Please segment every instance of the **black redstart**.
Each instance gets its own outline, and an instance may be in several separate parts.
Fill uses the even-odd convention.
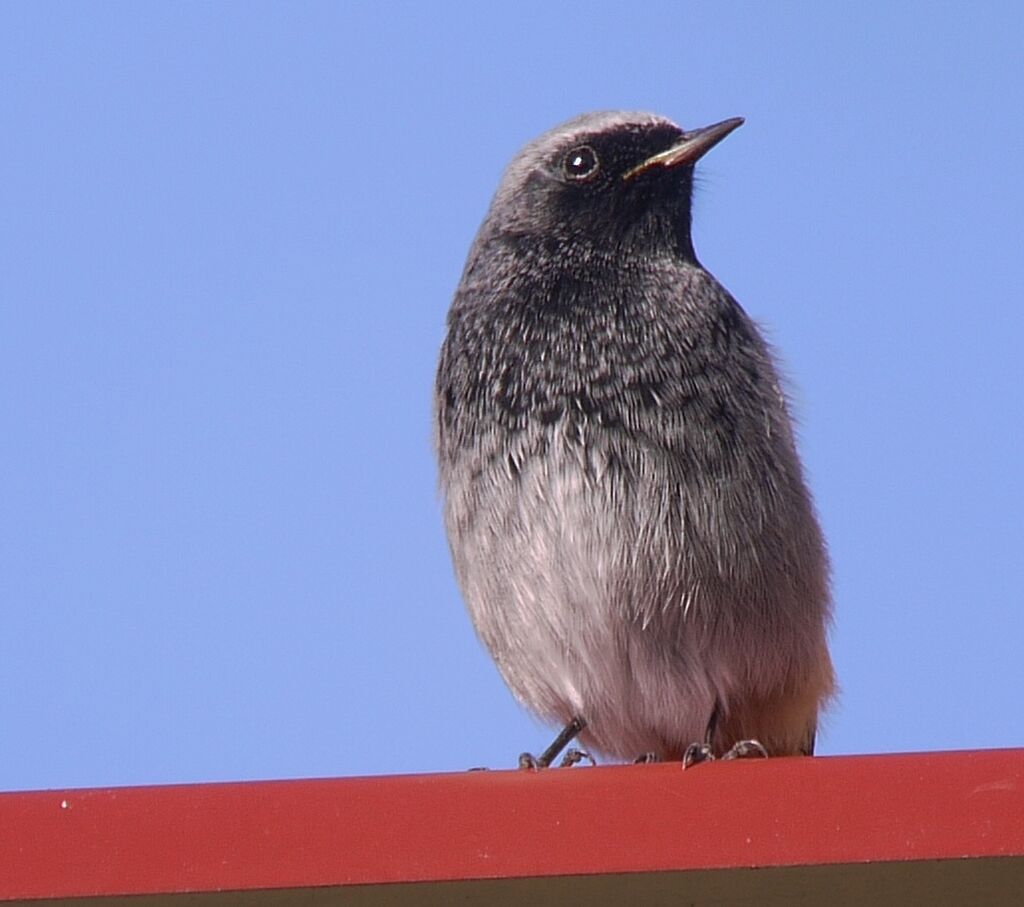
[[[611,112],[579,116],[530,142],[510,163],[472,246],[450,312],[436,380],[435,428],[445,520],[456,575],[473,622],[511,690],[533,713],[567,728],[539,760],[526,757],[526,764],[547,764],[571,738],[608,757],[698,760],[719,755],[812,753],[819,711],[834,689],[826,636],[830,607],[827,554],[797,453],[786,402],[770,349],[745,311],[698,261],[690,238],[693,167],[700,157],[743,122],[738,118],[689,132],[651,113]]]

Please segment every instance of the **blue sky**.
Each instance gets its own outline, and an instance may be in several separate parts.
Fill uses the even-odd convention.
[[[691,127],[742,114],[748,122],[701,163],[694,232],[699,257],[769,331],[790,376],[805,460],[834,560],[834,655],[843,690],[818,739],[822,754],[1024,746],[1024,531],[1021,212],[1024,208],[1024,11],[1019,4],[644,4],[642,12],[595,0],[587,4],[433,5],[430,9],[309,3],[3,3],[0,12],[0,789],[433,771],[512,765],[519,750],[543,748],[551,734],[517,707],[474,636],[453,582],[437,504],[430,438],[430,391],[449,298],[503,166],[524,141],[575,113],[602,108],[652,109]]]

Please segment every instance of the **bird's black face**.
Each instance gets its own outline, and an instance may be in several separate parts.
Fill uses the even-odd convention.
[[[550,226],[557,226],[581,239],[617,241],[636,228],[645,226],[650,229],[677,223],[689,224],[689,205],[692,188],[692,165],[669,168],[653,168],[643,173],[633,173],[644,162],[678,144],[683,138],[682,130],[669,123],[623,124],[597,132],[579,132],[567,136],[542,159],[527,189],[536,204],[544,209]]]
[[[549,172],[555,174],[565,186],[616,187],[621,188],[627,184],[638,185],[635,180],[626,178],[639,164],[670,148],[682,140],[683,131],[671,124],[661,123],[652,125],[625,124],[594,134],[585,133],[567,136],[548,162]]]

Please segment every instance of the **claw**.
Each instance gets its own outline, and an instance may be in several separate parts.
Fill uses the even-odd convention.
[[[694,742],[689,745],[684,752],[682,761],[684,770],[702,762],[714,761],[715,757],[711,746],[707,743],[698,743]]]
[[[518,758],[518,767],[520,770],[535,771],[542,767],[536,756],[528,752],[522,752]]]
[[[560,767],[570,767],[578,764],[584,761],[589,761],[592,766],[596,766],[596,761],[593,756],[586,752],[575,748],[570,748],[565,753],[560,763]]]
[[[758,741],[753,739],[737,741],[722,757],[723,760],[729,760],[743,758],[769,758],[769,755],[765,747]]]

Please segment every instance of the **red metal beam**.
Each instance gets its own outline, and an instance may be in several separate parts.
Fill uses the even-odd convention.
[[[479,771],[456,774],[55,791],[0,794],[0,900],[352,885],[600,874],[1024,856],[1024,749],[1015,750],[852,757],[785,758],[704,764],[683,772],[678,764],[516,771]]]

